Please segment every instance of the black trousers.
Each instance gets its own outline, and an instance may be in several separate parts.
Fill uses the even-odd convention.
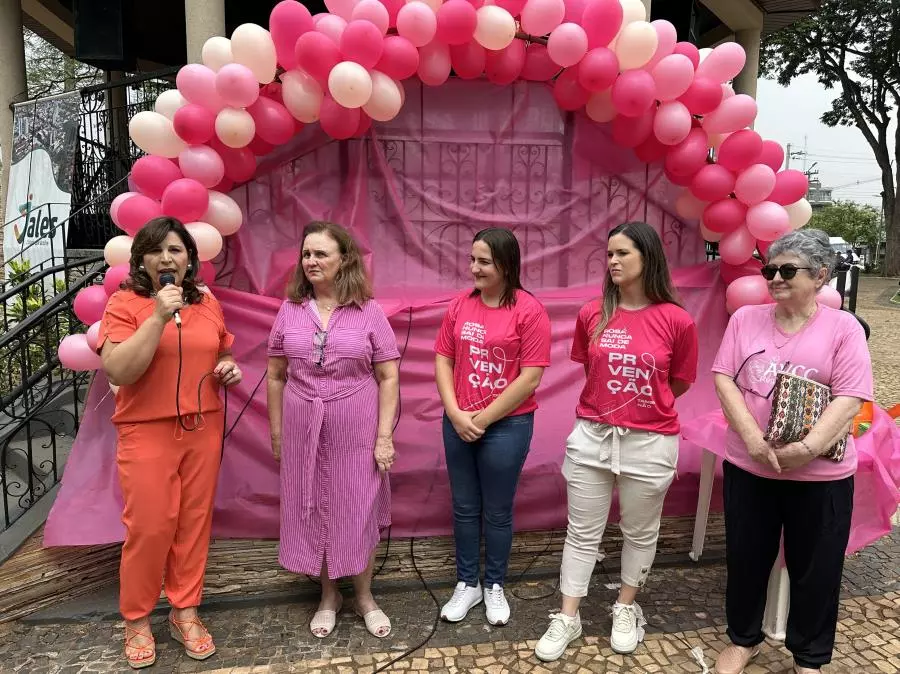
[[[853,477],[833,481],[813,482],[768,479],[756,476],[726,461],[724,465],[724,502],[726,533],[727,587],[726,594],[727,635],[735,645],[754,647],[765,639],[762,630],[768,579],[777,557],[783,531],[785,561],[790,581],[790,604],[785,644],[799,667],[819,668],[831,661],[837,618],[843,563],[850,530],[854,488]]]

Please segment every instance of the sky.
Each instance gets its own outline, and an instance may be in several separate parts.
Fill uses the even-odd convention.
[[[759,111],[754,129],[766,139],[778,141],[785,147],[790,142],[792,151],[807,150],[807,169],[815,162],[823,187],[836,187],[874,178],[880,179],[835,190],[832,198],[870,204],[881,210],[881,198],[880,169],[875,161],[870,147],[857,127],[828,127],[820,121],[821,115],[831,108],[831,101],[838,96],[836,90],[824,90],[813,75],[804,75],[795,79],[789,87],[783,87],[773,80],[760,79],[758,83],[757,100]],[[803,169],[803,158],[791,159],[791,168]]]

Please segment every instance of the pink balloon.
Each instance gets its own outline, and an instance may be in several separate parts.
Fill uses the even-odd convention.
[[[721,277],[727,285],[739,278],[750,276],[755,276],[761,279],[760,271],[762,267],[762,263],[754,258],[752,258],[742,265],[735,266],[722,262],[719,269]],[[767,301],[772,301],[769,297]]]
[[[313,31],[305,33],[296,41],[295,52],[298,65],[320,83],[326,83],[332,69],[341,59],[340,50],[333,40],[321,33]]]
[[[769,196],[769,200],[778,204],[785,205],[791,204],[806,196],[808,189],[808,180],[805,174],[800,171],[793,169],[789,169],[776,174],[776,180],[774,188]]]
[[[775,185],[775,173],[770,167],[763,164],[755,164],[743,170],[737,178],[734,191],[738,199],[749,206],[759,203],[768,198]]]
[[[769,201],[763,201],[750,207],[746,215],[747,229],[756,239],[766,241],[774,241],[790,230],[790,225],[788,213],[782,205]]]
[[[206,66],[199,64],[190,64],[181,68],[176,77],[176,85],[181,94],[188,102],[197,104],[207,108],[215,113],[222,109],[226,105],[217,92],[216,81],[216,73]]]
[[[663,144],[667,146],[674,146],[685,140],[692,128],[692,118],[686,106],[677,101],[670,101],[661,104],[658,109],[654,118],[653,129],[655,137]]]
[[[450,52],[452,69],[459,78],[464,79],[475,79],[481,76],[485,69],[486,61],[486,49],[472,39],[468,43],[461,45],[454,45],[450,47]]]
[[[498,51],[486,50],[485,71],[488,80],[497,85],[507,85],[515,81],[521,73],[525,63],[525,42],[520,39],[515,39],[505,48]]]
[[[86,340],[88,345],[92,351],[97,351],[97,345],[101,325],[101,321],[96,322],[91,324],[85,334]]]
[[[556,74],[560,72],[560,67],[553,61],[548,52],[546,47],[537,43],[530,43],[526,48],[526,58],[521,77],[525,80],[530,81],[547,81],[553,78]]]
[[[757,240],[757,250],[761,257],[765,259],[768,257],[768,252],[770,245],[771,247],[772,242],[761,241]]]
[[[682,175],[671,172],[667,166],[663,170],[668,181],[674,185],[688,188],[693,178],[693,174],[686,175]],[[668,155],[666,159],[668,160]]]
[[[726,306],[731,313],[744,306],[749,306],[765,304],[771,300],[767,284],[764,278],[759,274],[742,276],[730,282],[726,290]]]
[[[586,53],[578,65],[578,72],[579,82],[587,91],[596,92],[608,89],[614,84],[619,73],[618,59],[613,51],[605,47],[597,47]]]
[[[383,35],[373,23],[367,20],[355,20],[349,22],[341,37],[340,50],[345,60],[353,61],[368,69],[373,68],[381,58],[383,50]]]
[[[255,175],[256,169],[256,159],[252,151],[246,147],[237,149],[228,147],[215,139],[210,145],[220,156],[224,162],[226,178],[236,183],[242,183],[248,181]],[[219,189],[219,191],[231,191],[227,190]]]
[[[248,149],[257,157],[264,157],[274,150],[275,146],[263,140],[257,135],[246,147]],[[297,122],[298,125],[303,123]]]
[[[673,48],[672,53],[677,54],[681,54],[687,57],[691,62],[695,70],[699,66],[700,60],[699,49],[693,44],[689,42],[678,42]]]
[[[363,110],[361,110],[359,123],[353,137],[360,138],[364,137],[369,131],[372,125],[372,118]]]
[[[269,98],[261,96],[248,110],[254,121],[257,136],[266,142],[274,146],[282,145],[288,141],[294,136],[296,127],[294,118],[283,105]]]
[[[195,180],[185,178],[176,181],[167,187],[162,199],[162,209],[165,214],[178,219],[183,223],[189,223],[197,220],[206,212],[208,205],[208,191],[202,184]]]
[[[762,144],[762,149],[760,154],[756,161],[766,165],[773,169],[777,173],[781,168],[784,162],[785,154],[784,150],[780,144],[775,141],[769,140],[764,140]]]
[[[496,0],[492,3],[509,12],[514,17],[518,16],[522,11],[526,3],[526,0]],[[474,1],[472,4],[476,9],[484,4],[481,0],[479,0],[477,5]]]
[[[192,103],[177,110],[173,118],[173,123],[176,134],[189,145],[197,145],[205,143],[214,136],[216,115],[209,109],[200,105]]]
[[[120,289],[120,284],[130,275],[130,265],[127,263],[110,266],[104,274],[103,286],[105,293],[110,296]]]
[[[472,40],[477,24],[477,16],[476,9],[466,0],[449,0],[439,7],[436,18],[436,39],[448,45],[463,45]]]
[[[617,0],[592,0],[586,4],[582,14],[581,24],[588,35],[589,49],[600,47],[607,47],[619,31],[622,24],[624,13],[622,6]]]
[[[735,266],[744,264],[751,258],[755,249],[756,241],[744,225],[731,232],[724,235],[719,243],[718,250],[722,261]]]
[[[234,183],[231,179],[226,176],[221,183],[214,188],[214,190],[222,193],[227,194],[234,188]]]
[[[540,36],[548,34],[561,24],[565,15],[565,4],[563,0],[527,0],[521,11],[520,18],[521,27],[527,34]]]
[[[565,69],[555,82],[553,89],[553,94],[554,98],[561,109],[569,111],[577,110],[585,105],[590,97],[590,92],[583,88],[578,81],[578,76],[577,69]]]
[[[703,115],[713,112],[722,102],[722,90],[719,84],[709,78],[695,77],[685,93],[679,97],[680,101],[686,105],[692,114]],[[709,133],[715,132],[707,129]]]
[[[660,142],[655,136],[651,134],[639,145],[635,149],[635,156],[641,161],[647,164],[651,164],[662,160],[667,154],[669,147]]]
[[[367,20],[374,24],[382,35],[386,34],[390,26],[390,14],[384,5],[378,0],[361,0],[354,8],[351,17],[351,21],[360,20]]]
[[[328,0],[324,3],[330,14],[344,19],[349,20],[352,14],[352,12],[358,0]]]
[[[399,34],[407,39],[416,47],[423,47],[431,42],[435,36],[437,27],[437,22],[435,14],[427,4],[418,0],[412,0],[401,8],[397,17],[397,29]]]
[[[725,42],[716,47],[697,68],[697,75],[701,77],[707,77],[721,83],[731,80],[741,72],[746,62],[746,54],[743,48],[735,42]]]
[[[562,67],[569,67],[578,64],[586,54],[588,42],[587,35],[582,27],[574,23],[562,23],[553,30],[549,37],[547,47],[551,58]]]
[[[631,148],[635,148],[646,140],[650,136],[653,129],[654,111],[649,109],[641,115],[636,117],[628,117],[620,115],[613,120],[612,127],[612,132],[613,140],[622,147]]]
[[[208,287],[215,283],[217,273],[215,267],[211,261],[203,261],[200,266],[200,270],[198,276]]]
[[[83,324],[90,325],[101,320],[108,300],[108,295],[102,285],[92,285],[84,288],[76,295],[73,305],[73,309],[76,316]]]
[[[675,206],[676,213],[680,216],[687,219],[697,219],[701,217],[708,203],[698,199],[688,190],[683,190],[676,201]]]
[[[216,151],[207,146],[190,146],[179,155],[179,162],[185,177],[195,180],[207,188],[212,188],[219,184],[225,176],[225,167],[223,161]]]
[[[397,35],[384,38],[382,56],[375,68],[397,81],[401,81],[416,74],[419,62],[419,53],[415,46],[408,40],[401,36]]]
[[[708,149],[708,136],[702,128],[694,128],[689,133],[686,139],[671,149],[667,155],[665,165],[668,172],[674,175],[692,178],[700,169],[707,165]],[[689,180],[682,184],[691,184]]]
[[[826,284],[817,292],[816,299],[819,304],[835,309],[841,309],[843,305],[843,298],[837,290]]]
[[[286,70],[294,69],[297,65],[295,50],[296,41],[302,34],[314,30],[315,26],[309,11],[306,7],[295,0],[282,0],[272,10],[269,21],[269,28],[276,50],[278,61]]]
[[[335,46],[339,46],[342,34],[345,29],[347,24],[347,20],[341,16],[336,14],[327,14],[316,22],[316,32],[320,33],[332,41]],[[299,62],[302,68],[302,63]]]
[[[381,0],[382,3],[388,11],[389,19],[389,27],[395,27],[399,12],[405,4],[405,0]],[[477,9],[480,5],[475,5]]]
[[[674,25],[668,21],[664,20],[655,20],[650,23],[657,35],[657,48],[654,55],[645,67],[648,71],[653,69],[661,60],[671,55],[674,48],[677,42],[677,31]]]
[[[670,54],[662,59],[650,70],[656,87],[657,98],[662,101],[670,101],[681,97],[688,89],[693,81],[694,69],[689,59],[681,54]]]
[[[744,223],[747,212],[747,206],[735,199],[729,198],[724,198],[708,205],[703,212],[703,222],[710,231],[721,233],[727,233],[735,230]]]
[[[722,144],[717,153],[717,163],[734,172],[740,171],[756,162],[762,151],[763,143],[758,133],[749,129],[742,129],[729,135]]]
[[[361,109],[349,109],[339,105],[330,95],[326,94],[322,103],[320,121],[323,130],[332,137],[339,140],[344,140],[354,136],[359,126]]]
[[[207,210],[202,217],[200,221],[210,224],[224,236],[228,236],[237,232],[243,223],[243,215],[237,203],[227,195],[211,189],[208,194],[209,202]]]
[[[214,259],[221,251],[223,244],[223,240],[221,235],[217,230],[207,223],[203,222],[191,222],[185,224],[185,228],[194,240],[197,246],[198,256],[201,261],[206,261]]]
[[[691,192],[700,199],[711,202],[718,201],[725,198],[734,190],[735,178],[733,174],[723,167],[716,164],[708,164],[699,170],[691,184]]]
[[[253,104],[259,96],[259,84],[252,70],[238,63],[229,63],[220,68],[216,75],[216,90],[223,101],[229,106],[237,108],[245,108]]]
[[[115,225],[120,227],[118,219],[118,210],[122,203],[129,198],[138,194],[138,192],[127,191],[114,198],[110,206],[110,216]]]
[[[182,173],[178,166],[168,159],[152,155],[147,155],[138,159],[132,167],[131,179],[140,192],[153,199],[159,199],[167,186],[172,182],[182,177]]]
[[[623,116],[636,117],[646,112],[653,102],[655,94],[655,86],[652,76],[644,70],[637,69],[624,72],[617,79],[612,88],[612,100],[614,108]]]
[[[98,354],[91,349],[84,334],[78,334],[65,336],[58,347],[59,360],[62,366],[68,369],[76,371],[90,371],[102,368],[102,362]]]
[[[565,12],[564,21],[571,22],[583,25],[583,15],[588,2],[587,0],[564,0],[565,4]],[[516,16],[515,12],[512,16]]]
[[[721,102],[718,107],[704,118],[703,125],[708,133],[724,133],[735,132],[752,124],[757,114],[757,105],[753,97],[743,94],[738,94]]]
[[[162,216],[163,212],[158,202],[144,195],[137,195],[123,202],[118,211],[119,227],[128,234],[133,236],[151,219]]]
[[[450,52],[448,45],[434,41],[420,49],[420,58],[418,70],[419,79],[428,86],[439,86],[445,83],[449,77],[451,69]]]

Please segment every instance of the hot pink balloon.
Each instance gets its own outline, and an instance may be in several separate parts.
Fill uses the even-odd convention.
[[[76,316],[83,324],[90,325],[101,320],[108,300],[108,295],[102,285],[90,285],[79,291],[75,298],[73,305],[73,309]]]
[[[353,61],[368,69],[373,68],[378,62],[382,55],[383,49],[383,35],[375,25],[367,20],[355,20],[349,22],[341,37],[340,50],[345,60]]]
[[[598,47],[607,47],[620,30],[624,14],[622,6],[617,0],[593,0],[585,5],[582,16],[581,23],[587,33],[590,49]]]
[[[834,288],[826,284],[817,292],[816,299],[819,304],[835,309],[841,309],[843,305],[843,299],[839,292]]]
[[[612,88],[612,102],[617,111],[623,116],[636,117],[646,112],[653,102],[655,94],[655,86],[652,76],[644,70],[635,69],[622,73],[617,79]]]
[[[90,371],[102,368],[102,362],[98,354],[91,349],[84,334],[78,334],[65,336],[58,347],[58,354],[61,365],[68,369],[76,371]]]
[[[138,192],[127,191],[114,198],[110,206],[110,216],[115,225],[119,227],[118,214],[118,210],[122,203],[129,198],[138,194]]]
[[[777,173],[781,168],[784,162],[785,154],[784,150],[780,144],[775,141],[769,140],[765,140],[762,144],[762,149],[759,156],[756,161],[766,165],[773,169]]]
[[[375,68],[397,81],[401,81],[416,74],[419,62],[419,53],[415,46],[408,40],[401,36],[397,35],[384,38],[382,56]]]
[[[734,231],[724,235],[719,242],[718,250],[722,261],[735,266],[744,264],[751,258],[755,249],[756,241],[745,226],[740,226]]]
[[[697,68],[697,75],[701,77],[707,77],[721,83],[731,80],[741,72],[746,62],[746,54],[743,48],[735,42],[726,42],[717,46]]]
[[[740,173],[737,178],[734,191],[737,198],[744,203],[751,206],[767,199],[770,195],[775,185],[775,173],[770,167],[763,164],[754,164]]]
[[[370,130],[372,126],[372,119],[365,111],[361,109],[359,123],[353,137],[358,138],[364,137]]]
[[[216,115],[209,109],[201,105],[191,103],[177,110],[173,118],[173,123],[176,134],[189,145],[197,145],[205,143],[214,136]]]
[[[717,153],[717,162],[732,171],[737,172],[757,162],[763,147],[763,142],[758,133],[749,129],[742,129],[729,135],[722,144]]]
[[[654,110],[649,109],[641,115],[636,117],[628,117],[620,115],[613,120],[612,127],[612,133],[613,139],[618,145],[628,148],[634,148],[647,140],[653,129]]]
[[[475,79],[481,76],[485,69],[486,61],[486,49],[473,40],[461,45],[454,45],[450,47],[450,52],[452,69],[459,78],[464,79]]]
[[[762,264],[759,260],[752,258],[743,264],[735,266],[722,262],[719,269],[721,277],[727,285],[740,278],[752,276],[762,279],[760,272]],[[767,302],[772,300],[767,293]]]
[[[651,164],[662,160],[667,154],[669,147],[660,142],[655,136],[651,134],[639,145],[635,149],[635,156],[641,161],[647,164]]]
[[[320,115],[320,122],[323,130],[333,138],[343,140],[351,138],[356,132],[359,126],[361,109],[349,109],[339,105],[331,96],[326,94],[323,100]]]
[[[269,98],[261,96],[248,110],[254,121],[257,136],[266,142],[274,146],[282,145],[291,139],[294,135],[296,127],[294,118],[283,105]]]
[[[731,281],[726,290],[726,306],[731,313],[742,307],[765,304],[770,301],[770,296],[765,279],[760,274],[743,276]]]
[[[545,46],[537,43],[530,43],[526,49],[526,59],[522,74],[522,79],[529,81],[546,81],[551,79],[560,71],[560,67],[552,60]]]
[[[790,230],[790,225],[788,213],[782,205],[769,201],[763,201],[750,207],[746,215],[747,229],[756,239],[766,241],[774,241]]]
[[[667,155],[665,164],[667,171],[674,175],[692,178],[697,172],[707,164],[708,148],[708,136],[702,128],[694,128],[689,133],[686,139],[671,149]],[[683,184],[691,184],[689,180]]]
[[[448,46],[437,41],[433,41],[420,49],[420,58],[418,70],[419,79],[428,86],[439,86],[445,83],[449,77],[451,69],[450,52]]]
[[[108,297],[119,290],[121,283],[130,275],[130,265],[127,263],[110,266],[104,274],[103,287]]]
[[[564,0],[565,4],[565,13],[564,20],[568,22],[578,23],[579,25],[583,25],[583,15],[588,2],[587,0]]]
[[[172,182],[182,177],[182,173],[176,164],[168,159],[152,155],[147,155],[138,159],[132,167],[131,178],[135,186],[139,189],[141,193],[153,199],[159,199],[167,186]]]
[[[256,169],[256,159],[253,153],[247,147],[238,149],[230,148],[220,142],[216,141],[211,143],[211,145],[221,157],[225,166],[225,172],[226,178],[236,183],[243,183],[250,179],[255,175]],[[230,191],[221,189],[218,191]]]
[[[137,195],[123,202],[119,208],[118,213],[119,227],[131,236],[135,235],[149,220],[164,215],[159,202],[143,195]]]
[[[214,188],[215,191],[221,192],[226,194],[231,192],[234,187],[235,182],[226,176],[221,183]]]
[[[708,205],[703,212],[703,222],[710,231],[721,233],[732,232],[744,223],[748,207],[736,199],[724,198]]]
[[[713,111],[704,117],[703,124],[708,133],[726,133],[735,132],[752,124],[756,116],[758,108],[754,98],[745,94],[739,94],[725,100]]]
[[[259,96],[259,84],[252,70],[247,67],[237,63],[229,63],[220,68],[216,75],[216,90],[223,101],[229,106],[237,108],[245,108],[253,104]]]
[[[565,15],[565,5],[563,0],[527,0],[520,14],[520,20],[522,28],[527,34],[540,36],[548,34],[561,24]]]
[[[367,20],[374,24],[382,35],[386,34],[390,26],[390,16],[388,11],[384,5],[378,0],[361,0],[354,8],[351,17],[351,21],[360,20]]]
[[[207,146],[191,146],[183,151],[179,156],[179,163],[185,177],[195,180],[207,188],[212,188],[219,184],[225,176],[225,167],[223,161],[216,151]]]
[[[699,49],[693,44],[689,42],[678,42],[673,48],[672,53],[677,54],[681,54],[687,57],[691,62],[695,70],[699,66],[700,60]]]
[[[665,146],[674,146],[686,139],[692,128],[692,118],[685,105],[677,101],[670,101],[661,104],[656,112],[653,125],[654,136]]]
[[[336,43],[322,33],[313,31],[305,33],[296,41],[295,52],[298,65],[311,76],[321,83],[327,82],[329,74],[334,66],[341,61],[341,53]]]
[[[515,81],[520,75],[525,63],[525,42],[520,39],[515,39],[505,48],[498,51],[486,50],[485,72],[488,80],[497,85],[508,85]]]
[[[295,0],[283,0],[274,7],[270,15],[269,28],[276,50],[278,61],[286,70],[294,69],[297,65],[295,50],[296,41],[302,34],[314,30],[315,26],[309,11],[306,7]]]
[[[668,21],[664,20],[655,20],[650,23],[657,35],[657,49],[654,55],[645,67],[647,70],[651,70],[663,59],[671,55],[674,48],[677,42],[677,31],[674,25]]]
[[[685,175],[681,175],[674,173],[666,166],[664,169],[664,173],[668,181],[674,185],[688,188],[693,178],[693,174]],[[668,164],[668,155],[666,160]]]
[[[412,0],[401,8],[397,17],[397,29],[399,34],[407,39],[416,47],[423,47],[431,42],[435,36],[437,28],[437,22],[435,14],[427,4],[418,0]]]
[[[494,4],[510,13],[514,17],[518,16],[522,11],[526,3],[526,0],[496,0],[492,3]],[[476,9],[484,4],[481,0],[476,0],[476,2],[471,2]]]
[[[551,58],[562,67],[569,67],[578,64],[587,53],[588,39],[584,30],[580,25],[573,23],[562,23],[553,30],[549,37],[547,47]]]
[[[200,270],[198,276],[207,286],[209,286],[215,283],[217,273],[215,267],[211,261],[203,261],[200,266]]]
[[[771,246],[772,242],[769,242],[757,240],[757,250],[759,254],[763,259],[767,259],[769,247]]]
[[[475,7],[466,0],[449,0],[439,7],[436,18],[436,39],[448,45],[464,45],[472,39],[477,25],[477,15]]]
[[[685,93],[678,99],[688,107],[692,114],[703,115],[713,112],[722,102],[722,90],[719,84],[708,78],[694,76],[693,80]],[[707,129],[710,134],[714,132]]]
[[[587,91],[596,92],[608,89],[614,84],[619,73],[618,59],[613,51],[605,47],[597,47],[586,53],[578,65],[578,72],[579,82]]]
[[[561,109],[569,111],[577,110],[585,105],[590,97],[590,93],[580,85],[576,69],[567,69],[556,79],[553,89],[553,94],[554,98]]]
[[[656,88],[657,98],[662,101],[670,101],[681,97],[688,89],[693,81],[694,69],[689,59],[681,54],[670,54],[662,59],[650,69]]]
[[[188,102],[197,104],[207,108],[216,113],[226,105],[217,92],[216,83],[216,73],[206,66],[199,64],[190,64],[181,68],[176,77],[176,85],[181,94]]]
[[[725,198],[733,191],[735,183],[735,176],[725,168],[716,164],[708,164],[699,170],[691,184],[691,192],[700,199],[711,202],[718,201]]]
[[[800,171],[792,169],[790,169],[776,173],[776,180],[774,188],[769,196],[769,200],[778,204],[787,205],[791,204],[806,196],[808,189],[808,180],[805,174]]]
[[[188,179],[182,179],[174,182],[166,189],[162,199],[162,209],[165,214],[178,219],[185,223],[195,222],[206,212],[208,205],[208,193],[206,188],[196,180]]]
[[[405,4],[405,0],[381,0],[381,2],[388,11],[389,21],[389,27],[395,27],[398,14],[400,10]],[[476,5],[476,10],[479,5]]]

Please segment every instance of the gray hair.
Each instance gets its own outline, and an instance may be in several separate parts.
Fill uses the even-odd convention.
[[[830,245],[829,236],[824,231],[816,229],[800,229],[786,234],[772,243],[767,252],[768,260],[783,254],[793,254],[804,260],[806,264],[812,268],[809,273],[815,278],[823,267],[827,269],[826,283],[831,276],[836,265],[836,256]]]

